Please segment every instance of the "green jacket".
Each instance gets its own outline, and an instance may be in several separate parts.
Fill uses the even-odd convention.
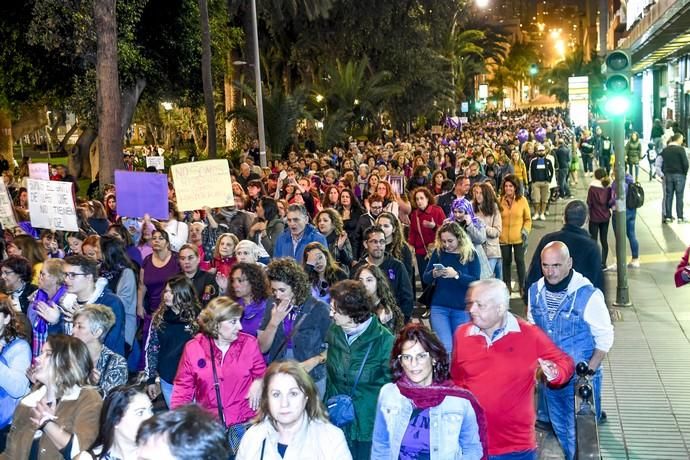
[[[641,142],[638,140],[637,142],[629,141],[625,146],[626,162],[629,164],[639,164],[641,156]]]
[[[354,422],[343,429],[348,441],[355,441],[368,442],[372,440],[372,436],[378,396],[381,388],[384,384],[391,382],[390,356],[394,341],[394,337],[389,330],[382,325],[376,317],[372,317],[372,321],[365,331],[349,346],[344,331],[333,323],[327,332],[326,339],[328,349],[326,365],[327,371],[327,379],[325,400],[332,396],[340,394],[350,394],[355,379],[370,343],[373,344],[354,394],[353,398],[356,418]]]

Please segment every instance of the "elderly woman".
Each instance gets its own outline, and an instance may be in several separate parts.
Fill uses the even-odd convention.
[[[264,262],[268,262],[270,258],[267,252],[261,247],[252,241],[250,240],[242,240],[235,246],[235,254],[236,262],[240,262],[260,264],[260,265],[265,266]]]
[[[325,361],[324,354],[326,333],[331,323],[329,316],[329,308],[327,304],[317,300],[311,295],[308,276],[293,258],[279,258],[271,262],[267,268],[267,275],[269,279],[273,296],[267,303],[267,308],[258,331],[258,338],[262,353],[268,353],[268,363],[279,360],[294,359],[301,362],[314,380],[321,395],[325,390],[326,371],[323,365]]]
[[[46,340],[48,335],[65,332],[61,309],[62,304],[70,298],[74,294],[68,294],[64,281],[65,276],[63,271],[64,263],[62,259],[48,259],[43,265],[39,278],[38,288],[30,297],[31,303],[27,311],[27,315],[32,331],[32,355],[34,360],[40,355],[42,347]]]
[[[266,371],[261,401],[255,423],[246,433],[242,440],[237,456],[237,460],[254,460],[260,458],[264,460],[348,460],[352,458],[342,431],[330,423],[325,409],[313,381],[301,365],[294,361],[272,363]]]
[[[390,370],[387,365],[390,355],[394,339],[389,330],[382,325],[372,313],[371,298],[360,281],[348,280],[335,284],[331,289],[331,313],[334,323],[329,329],[326,340],[328,345],[326,364],[328,374],[326,392],[326,400],[337,395],[347,394],[352,397],[355,411],[355,420],[343,428],[354,459],[369,459],[370,455],[376,403],[379,391],[383,385],[391,380]]]
[[[450,380],[448,354],[435,334],[422,324],[408,324],[397,337],[390,358],[390,365],[393,376],[393,383],[387,383],[381,389],[377,405],[372,446],[372,457],[379,460],[396,460],[400,458],[415,458],[480,460],[487,456],[486,421],[482,410],[471,392],[459,388]]]
[[[175,377],[171,401],[172,409],[194,402],[212,414],[221,416],[220,422],[227,426],[246,422],[254,416],[259,404],[262,388],[262,377],[267,368],[255,337],[242,332],[241,319],[243,308],[228,297],[217,297],[211,301],[199,316],[199,324],[201,332],[186,344]]]
[[[38,288],[31,283],[32,277],[32,268],[29,262],[26,258],[19,256],[10,256],[0,264],[0,276],[4,284],[5,291],[11,298],[13,302],[15,310],[26,313],[30,304],[29,296]]]
[[[15,409],[20,400],[29,390],[29,381],[27,377],[27,371],[31,363],[31,353],[29,344],[25,336],[17,313],[14,309],[11,299],[6,294],[0,294],[0,342],[2,346],[0,350],[0,451],[4,450],[7,438]]]
[[[90,383],[97,386],[103,395],[107,395],[112,388],[127,383],[128,372],[127,363],[123,357],[106,347],[103,343],[107,334],[115,323],[115,316],[110,307],[97,304],[91,304],[83,307],[74,314],[72,335],[86,343],[92,362],[96,364],[90,377]]]
[[[256,336],[266,310],[267,301],[270,294],[270,286],[268,278],[263,267],[254,263],[239,262],[233,268],[231,272],[228,287],[228,295],[239,304],[243,307],[242,326],[243,331],[252,335]]]
[[[152,400],[158,396],[159,390],[156,384],[156,376],[160,381],[160,389],[167,405],[170,406],[174,379],[184,347],[188,341],[192,339],[198,328],[196,319],[201,309],[201,305],[196,295],[192,282],[184,275],[176,275],[169,280],[163,292],[162,303],[153,317],[145,346],[147,384],[147,391]]]
[[[40,385],[36,390],[22,399],[15,412],[5,451],[0,456],[1,460],[29,459],[34,448],[38,454],[35,458],[42,460],[60,460],[74,457],[86,446],[90,446],[96,438],[99,427],[98,421],[102,403],[101,397],[97,390],[89,387],[89,380],[93,367],[93,363],[86,345],[77,338],[59,334],[49,336],[37,361],[34,377]]]

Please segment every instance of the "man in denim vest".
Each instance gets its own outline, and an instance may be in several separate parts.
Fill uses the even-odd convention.
[[[595,373],[592,379],[597,417],[601,416],[601,393],[602,373],[600,364],[613,344],[614,332],[603,293],[592,285],[588,279],[572,269],[572,260],[568,248],[563,242],[555,241],[546,245],[541,253],[541,262],[543,277],[530,286],[528,297],[528,319],[543,329],[558,347],[565,352],[577,363],[584,361]],[[574,389],[576,378],[572,378],[568,384],[563,387],[555,389],[539,385],[540,406],[539,411],[540,418],[548,418],[568,460],[574,459],[575,453],[575,432]]]

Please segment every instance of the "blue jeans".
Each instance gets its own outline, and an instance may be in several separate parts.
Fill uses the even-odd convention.
[[[677,219],[683,219],[683,199],[686,177],[684,174],[666,174],[664,179],[665,183],[665,207],[666,217],[670,218],[673,216],[672,209],[673,200],[674,194],[676,199],[676,215]]]
[[[489,460],[537,460],[538,457],[536,448],[531,450],[523,451],[497,455],[489,455]]]
[[[632,256],[635,259],[639,257],[639,243],[636,237],[635,227],[636,219],[636,209],[626,209],[626,235],[630,245]],[[614,233],[616,230],[616,223],[615,212],[612,220]]]
[[[582,155],[583,164],[583,168],[585,173],[589,172],[593,172],[593,158],[592,154],[588,154],[584,153]]]
[[[489,265],[496,279],[502,280],[502,259],[500,258],[488,258]]]
[[[167,382],[161,378],[160,379],[160,387],[165,401],[168,408],[170,408],[172,391],[173,391],[173,384],[168,382]]]
[[[538,386],[538,420],[545,421],[550,421],[554,431],[565,454],[566,460],[574,460],[576,451],[576,435],[574,402],[575,398],[575,383],[578,378],[574,377],[569,384],[562,388],[553,389],[540,382]],[[594,390],[594,400],[597,419],[601,417],[601,394],[602,372],[600,368],[590,380],[592,386]]]
[[[563,198],[570,196],[570,191],[568,182],[569,178],[569,169],[565,168],[566,169],[559,168],[557,171],[557,180],[559,191],[559,196]]]
[[[469,321],[470,317],[467,311],[458,309],[432,305],[430,317],[431,327],[445,347],[450,357],[452,351],[453,336],[457,327]]]

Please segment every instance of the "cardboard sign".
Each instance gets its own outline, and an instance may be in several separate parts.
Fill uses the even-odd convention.
[[[163,174],[115,170],[116,209],[119,216],[140,218],[147,214],[154,218],[168,220],[168,199],[167,176]]]
[[[440,125],[432,125],[431,133],[434,134],[442,134],[442,126]]]
[[[11,197],[10,196],[3,181],[0,181],[0,223],[4,229],[13,228],[17,226],[16,220],[14,214],[14,209]]]
[[[164,170],[164,157],[160,156],[147,156],[146,159],[146,166],[147,168],[152,166],[156,168],[156,170]]]
[[[50,180],[49,163],[29,163],[29,176],[31,179],[46,180]]]
[[[171,169],[178,207],[179,211],[189,211],[201,209],[205,206],[212,207],[234,206],[234,197],[232,191],[232,184],[228,162],[222,159],[172,165]]]
[[[42,228],[57,231],[78,231],[78,226],[71,182],[51,181],[27,179],[30,217],[31,225],[35,228]]]

